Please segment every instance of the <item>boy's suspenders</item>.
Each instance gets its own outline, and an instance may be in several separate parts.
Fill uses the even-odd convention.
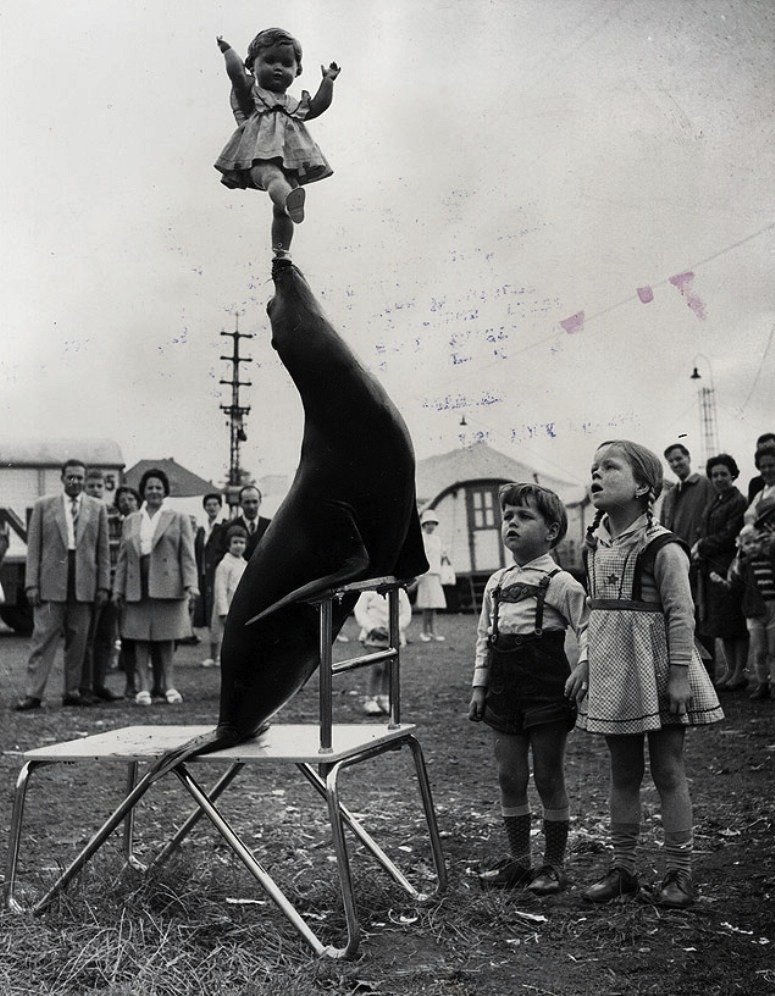
[[[562,569],[557,566],[554,570],[544,576],[537,585],[517,585],[513,587],[528,590],[538,588],[536,599],[536,610],[533,635],[539,638],[542,634],[543,615],[547,589],[551,580]],[[493,613],[492,632],[487,642],[492,646],[497,641],[498,633],[498,618],[502,587],[500,582],[493,591],[493,598],[494,606]],[[521,599],[506,599],[506,601],[516,601]]]

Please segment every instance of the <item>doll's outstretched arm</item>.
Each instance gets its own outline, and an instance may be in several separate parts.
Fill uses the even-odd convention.
[[[334,81],[338,76],[341,70],[337,64],[332,62],[328,67],[321,66],[322,80],[317,92],[310,100],[310,109],[305,120],[309,120],[319,116],[326,111],[331,104],[333,96],[333,85]]]
[[[231,45],[222,38],[222,36],[217,36],[216,40],[219,48],[223,54],[227,73],[237,93],[240,94],[249,92],[251,84],[251,78],[247,73],[243,62]]]

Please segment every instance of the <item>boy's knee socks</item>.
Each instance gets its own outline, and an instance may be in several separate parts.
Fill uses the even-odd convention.
[[[569,806],[561,809],[551,810],[545,809],[543,816],[543,826],[545,842],[544,864],[560,867],[564,864],[569,830]]]
[[[531,815],[529,806],[526,804],[521,806],[503,807],[502,812],[510,853],[517,863],[526,868],[531,867],[531,850],[530,843]]]

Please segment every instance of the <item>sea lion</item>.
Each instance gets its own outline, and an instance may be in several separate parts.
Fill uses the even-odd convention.
[[[364,367],[326,318],[299,268],[282,259],[273,266],[274,295],[267,306],[274,346],[299,391],[305,415],[300,461],[292,486],[252,556],[235,593],[225,624],[221,653],[220,717],[215,731],[185,745],[159,760],[160,774],[189,756],[237,744],[258,734],[272,715],[304,686],[319,664],[319,614],[307,600],[339,584],[388,575],[410,579],[428,570],[416,508],[414,452],[406,424],[377,378]],[[333,608],[333,635],[337,635],[358,597],[350,594]]]

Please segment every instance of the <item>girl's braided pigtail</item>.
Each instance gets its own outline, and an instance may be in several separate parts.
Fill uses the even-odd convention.
[[[656,498],[654,488],[650,487],[647,494],[647,505],[646,509],[647,523],[647,530],[651,530],[654,523],[654,509]]]
[[[586,546],[590,549],[595,549],[597,545],[597,541],[595,535],[594,535],[602,520],[604,513],[602,509],[598,509],[593,520],[587,528],[586,532],[585,541]]]

